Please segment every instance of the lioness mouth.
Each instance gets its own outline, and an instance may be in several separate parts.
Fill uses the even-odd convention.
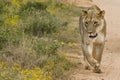
[[[91,35],[88,37],[93,38],[97,37],[98,34],[94,35]]]

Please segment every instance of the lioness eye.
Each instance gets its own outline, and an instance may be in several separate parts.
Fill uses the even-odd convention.
[[[85,25],[88,25],[88,22],[86,20]]]
[[[96,22],[95,20],[94,25],[98,24],[97,20]]]

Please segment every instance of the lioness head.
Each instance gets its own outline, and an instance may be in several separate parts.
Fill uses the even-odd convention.
[[[103,10],[101,10],[97,8],[91,8],[93,9],[83,10],[82,12],[83,20],[82,20],[85,31],[87,31],[88,35],[90,38],[94,38],[97,37],[98,33],[102,30],[104,22],[104,17],[105,11]]]

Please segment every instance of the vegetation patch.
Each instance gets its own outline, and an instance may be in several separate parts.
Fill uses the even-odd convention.
[[[73,26],[71,22],[73,22],[73,14],[78,12],[72,10],[72,8],[68,5],[63,4],[58,0],[40,0],[42,1],[37,0],[33,1],[34,0],[1,0],[0,3],[0,51],[0,80],[55,80],[62,79],[61,77],[75,65],[68,60],[67,61],[66,57],[59,53],[63,52],[64,54],[64,50],[68,50],[69,48],[62,49],[65,47],[72,46],[73,48],[73,43],[77,45],[79,37],[78,29]]]

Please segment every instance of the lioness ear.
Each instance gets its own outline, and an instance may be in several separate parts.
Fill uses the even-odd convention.
[[[105,12],[104,10],[103,10],[99,12],[98,15],[99,17],[104,18]]]
[[[82,16],[86,16],[88,14],[87,10],[82,10]]]

